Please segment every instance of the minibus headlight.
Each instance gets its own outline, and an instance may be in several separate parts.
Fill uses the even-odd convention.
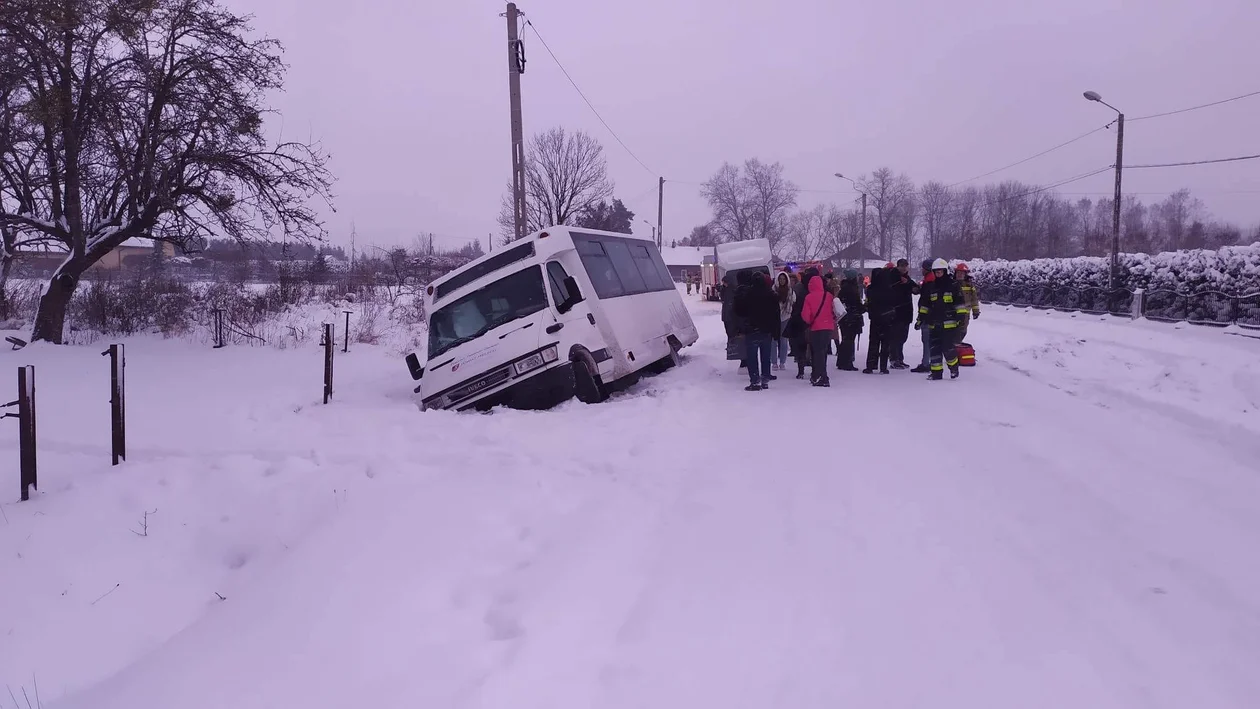
[[[557,347],[553,345],[545,350],[528,356],[513,363],[513,368],[516,375],[519,376],[543,366],[548,363],[556,361],[558,354]]]

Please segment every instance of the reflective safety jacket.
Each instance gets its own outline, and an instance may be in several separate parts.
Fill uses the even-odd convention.
[[[918,322],[934,329],[955,330],[968,316],[968,308],[960,286],[952,276],[947,275],[943,278],[933,276],[926,279],[922,287],[919,303]]]
[[[978,289],[969,275],[959,286],[963,296],[966,309],[971,311],[972,315],[978,315],[980,311],[980,298]]]

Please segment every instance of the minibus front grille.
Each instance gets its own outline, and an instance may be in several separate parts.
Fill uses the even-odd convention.
[[[506,381],[511,378],[511,366],[501,368],[449,393],[446,398],[451,404],[475,395]]]

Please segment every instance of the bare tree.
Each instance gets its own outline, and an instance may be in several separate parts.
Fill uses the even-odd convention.
[[[745,178],[748,182],[753,196],[751,212],[760,238],[766,238],[770,243],[772,252],[777,252],[778,245],[786,235],[791,209],[796,205],[798,190],[795,184],[783,177],[783,167],[780,163],[766,164],[756,159],[745,161]]]
[[[559,126],[531,137],[526,147],[526,234],[550,226],[570,224],[582,215],[595,209],[600,202],[609,200],[613,192],[613,183],[609,177],[602,145],[592,136],[582,131],[569,132]],[[498,222],[504,243],[511,242],[515,233],[512,205],[509,197],[505,196],[502,202]]]
[[[168,242],[192,251],[209,236],[220,234],[242,241],[267,239],[281,233],[296,240],[322,240],[324,227],[309,202],[312,197],[331,199],[331,177],[326,168],[327,157],[316,144],[291,141],[270,145],[263,134],[264,96],[281,87],[285,69],[277,40],[251,38],[249,21],[208,0],[5,0],[0,5],[0,56],[6,57],[0,77],[1,114],[9,125],[0,142],[0,188],[17,207],[0,210],[0,224],[56,245],[67,253],[41,297],[32,339],[61,342],[67,305],[84,270],[132,237]]]
[[[753,238],[752,192],[749,183],[742,177],[739,167],[726,163],[719,169],[717,173],[701,186],[701,194],[708,202],[714,213],[713,219],[709,226],[719,241],[741,241]]]
[[[715,213],[711,227],[722,241],[740,241],[749,239],[764,238],[770,241],[772,250],[777,251],[779,244],[787,234],[791,209],[795,206],[798,188],[783,176],[783,167],[780,163],[767,164],[755,159],[746,160],[742,169],[728,163],[723,165],[716,174],[702,185],[701,192]]]
[[[870,205],[873,209],[879,255],[885,259],[891,258],[894,226],[904,203],[913,196],[913,185],[907,176],[894,174],[891,169],[885,167],[875,171],[871,176],[858,180],[858,185],[869,197]]]
[[[783,241],[783,253],[801,260],[811,261],[834,253],[840,249],[837,245],[842,221],[840,213],[834,205],[819,205],[811,209],[796,213],[790,218],[786,236]]]
[[[928,254],[934,257],[940,253],[942,238],[947,227],[946,223],[949,217],[949,213],[953,207],[953,194],[947,186],[939,181],[930,181],[922,186],[918,193],[919,209],[926,237]]]
[[[918,209],[918,204],[911,192],[902,203],[901,208],[897,216],[897,224],[900,234],[905,258],[911,259],[915,251],[915,244],[919,226]]]

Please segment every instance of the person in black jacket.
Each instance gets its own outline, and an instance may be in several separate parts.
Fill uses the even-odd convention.
[[[859,371],[855,365],[855,351],[856,339],[863,329],[863,314],[865,310],[862,303],[857,271],[851,269],[844,272],[838,295],[847,312],[838,323],[841,337],[838,349],[837,368],[842,371]]]
[[[735,304],[739,291],[748,285],[751,273],[741,271],[733,275],[729,273],[725,274],[722,279],[721,299],[722,307],[721,315],[727,336],[729,346],[731,341],[743,335],[746,325],[736,311]],[[742,369],[747,366],[747,361],[741,358],[739,368]]]
[[[808,283],[811,278],[818,277],[818,271],[814,268],[809,268],[802,275],[796,286],[796,301],[793,307],[792,315],[788,323],[786,335],[790,340],[798,371],[796,379],[805,379],[805,366],[810,360],[810,354],[808,348],[809,331],[802,314],[805,299],[808,293]]]
[[[744,324],[744,332],[747,364],[750,381],[747,391],[757,391],[769,388],[769,382],[777,378],[771,373],[771,340],[779,334],[780,325],[778,300],[772,291],[767,274],[757,273],[751,275],[748,283],[740,288],[736,296],[735,311]]]
[[[896,369],[909,369],[905,362],[904,347],[908,339],[910,328],[915,318],[915,309],[913,296],[919,293],[919,285],[909,276],[909,261],[903,258],[898,261],[895,270],[891,272],[893,297],[896,307],[892,328],[890,350],[891,368]]]
[[[891,352],[891,339],[896,310],[896,305],[892,288],[890,272],[896,269],[881,268],[872,270],[870,285],[867,290],[866,307],[871,325],[868,341],[868,349],[866,367],[863,374],[873,374],[877,366],[882,374],[889,374],[888,363]]]

